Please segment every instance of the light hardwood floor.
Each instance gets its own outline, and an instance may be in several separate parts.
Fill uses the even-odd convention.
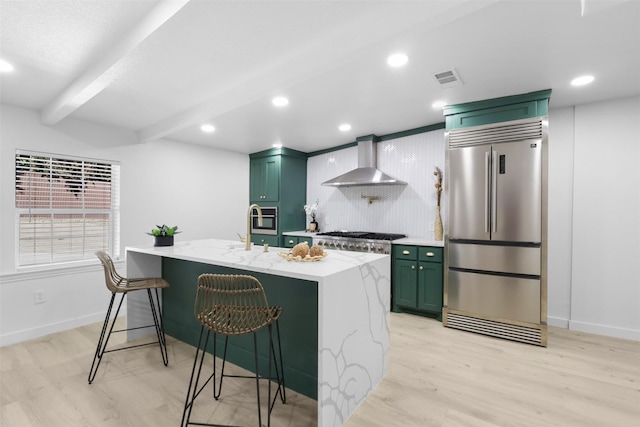
[[[403,314],[391,313],[391,369],[383,381],[361,405],[345,425],[349,427],[392,426],[636,426],[640,426],[640,342],[616,339],[550,327],[549,348],[541,348],[445,328],[435,320]],[[0,348],[0,423],[1,427],[58,426],[179,426],[194,348],[174,339],[168,339],[169,367],[163,367],[157,346],[107,354],[93,384],[88,385],[86,380],[100,326],[95,324]],[[217,402],[205,395],[194,410],[194,420],[256,425],[254,382],[231,380],[225,383],[223,398]],[[271,425],[299,427],[315,425],[315,401],[288,390],[286,406],[276,402]]]

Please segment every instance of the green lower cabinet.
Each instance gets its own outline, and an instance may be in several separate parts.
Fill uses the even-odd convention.
[[[442,260],[443,248],[420,246],[393,246],[392,281],[392,312],[405,312],[433,317],[441,319],[442,311],[443,285],[443,267]]]
[[[283,307],[283,311],[278,323],[278,335],[281,334],[282,356],[286,381],[286,386],[313,399],[317,399],[318,381],[318,282],[255,272],[250,273],[262,283],[270,305]],[[162,257],[162,276],[172,285],[162,291],[162,301],[163,323],[167,335],[194,346],[198,343],[201,326],[194,315],[194,303],[197,291],[198,276],[204,273],[225,274],[248,274],[245,270]],[[227,361],[252,372],[255,370],[252,333],[241,336],[230,336]],[[268,328],[258,331],[258,346],[259,370],[268,367],[267,336]],[[218,335],[217,355],[221,358],[224,340]],[[213,337],[209,342],[208,352],[213,352]],[[194,357],[190,350],[188,355],[183,357]]]
[[[280,236],[276,235],[255,234],[251,234],[251,241],[254,245],[263,246],[264,244],[268,244],[270,246],[276,247],[280,247]]]
[[[418,289],[417,278],[416,261],[400,260],[395,260],[393,277],[394,289],[393,300],[394,306],[413,307],[413,308],[417,307],[418,301]]]
[[[308,237],[296,236],[289,236],[285,235],[284,237],[283,235],[283,243],[284,241],[283,247],[288,248],[292,248],[299,243],[305,242],[306,241],[311,248],[312,244],[312,238]]]
[[[417,308],[421,310],[437,313],[441,315],[443,296],[443,268],[442,263],[418,262],[418,293]]]

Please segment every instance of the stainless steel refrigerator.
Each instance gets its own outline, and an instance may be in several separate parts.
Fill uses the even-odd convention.
[[[446,326],[543,346],[547,344],[546,312],[547,284],[547,157],[548,129],[546,117],[452,130],[446,133],[447,159],[445,186],[449,202],[446,234],[445,283],[443,322]]]

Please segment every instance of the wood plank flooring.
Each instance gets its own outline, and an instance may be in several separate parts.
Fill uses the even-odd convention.
[[[618,339],[550,327],[548,348],[541,348],[445,328],[435,320],[411,315],[391,313],[391,369],[383,381],[361,405],[345,425],[349,427],[394,426],[488,427],[499,426],[640,426],[640,342]],[[168,338],[169,366],[164,368],[157,345],[107,354],[93,384],[87,385],[87,376],[101,325],[94,324],[29,341],[0,348],[0,426],[4,427],[179,426],[194,353],[193,346]],[[249,380],[226,379],[222,399],[217,402],[205,395],[195,408],[192,420],[256,426],[255,383]],[[316,425],[316,401],[288,390],[286,406],[276,402],[271,425],[298,427]]]

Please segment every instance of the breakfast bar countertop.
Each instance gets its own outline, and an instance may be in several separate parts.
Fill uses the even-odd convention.
[[[228,240],[207,239],[182,242],[178,242],[173,246],[162,247],[146,246],[125,249],[131,251],[164,257],[203,263],[213,263],[217,265],[238,268],[245,270],[291,277],[305,280],[318,281],[325,278],[388,256],[379,254],[330,250],[324,250],[328,255],[323,259],[311,262],[297,261],[290,261],[279,256],[278,252],[289,252],[288,248],[269,247],[267,252],[260,246],[253,246],[250,251],[246,251],[244,243]]]

